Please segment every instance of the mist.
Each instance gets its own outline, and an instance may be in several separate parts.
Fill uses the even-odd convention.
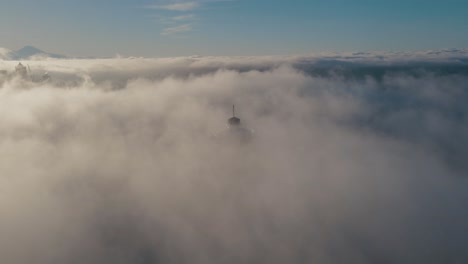
[[[30,67],[28,79],[14,74],[15,61],[0,61],[0,255],[3,263],[268,263],[464,263],[468,261],[468,166],[465,161],[468,154],[468,67],[464,56],[447,51],[442,54],[352,54],[348,56],[286,57],[196,57],[155,59],[139,58],[38,60],[22,62]],[[234,103],[242,125],[253,131],[252,139],[245,144],[221,138]],[[39,79],[47,71],[51,79]]]

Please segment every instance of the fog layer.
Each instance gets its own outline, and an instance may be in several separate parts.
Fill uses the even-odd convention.
[[[192,58],[29,61],[28,77],[14,75],[15,62],[0,60],[0,261],[5,264],[32,263],[427,263],[468,263],[468,166],[465,161],[468,154],[468,75],[466,59],[420,60],[355,58],[351,60],[343,58]],[[251,142],[236,143],[220,136],[225,131],[232,104],[236,104],[237,114],[244,126],[254,131]],[[40,79],[45,71],[51,79]]]

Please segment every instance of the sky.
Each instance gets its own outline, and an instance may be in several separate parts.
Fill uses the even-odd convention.
[[[292,0],[288,1],[270,0],[196,0],[187,1],[153,0],[18,0],[14,1],[0,0],[0,47],[14,50],[26,45],[32,45],[49,52],[60,53],[73,56],[149,56],[160,57],[202,55],[300,55],[319,52],[364,51],[405,51],[468,47],[468,0],[396,0],[392,1],[376,0]]]

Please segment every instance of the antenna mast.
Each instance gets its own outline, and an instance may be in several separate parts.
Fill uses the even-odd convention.
[[[235,106],[234,104],[232,108],[233,116],[234,117],[229,118],[228,121],[229,125],[232,126],[236,126],[240,124],[240,119],[235,116]]]

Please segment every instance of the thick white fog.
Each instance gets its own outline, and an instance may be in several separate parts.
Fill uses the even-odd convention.
[[[84,60],[42,60],[21,62],[29,67],[28,76],[23,78],[14,73],[17,61],[0,61],[0,257],[3,264],[38,263],[333,263],[466,263],[468,238],[468,69],[466,57],[446,56],[442,59],[424,54],[393,56],[353,54],[349,57],[296,57],[206,58],[200,57],[159,59],[127,58]],[[222,137],[233,103],[243,126],[255,131],[250,141],[239,144]],[[51,78],[42,78],[46,71]]]

